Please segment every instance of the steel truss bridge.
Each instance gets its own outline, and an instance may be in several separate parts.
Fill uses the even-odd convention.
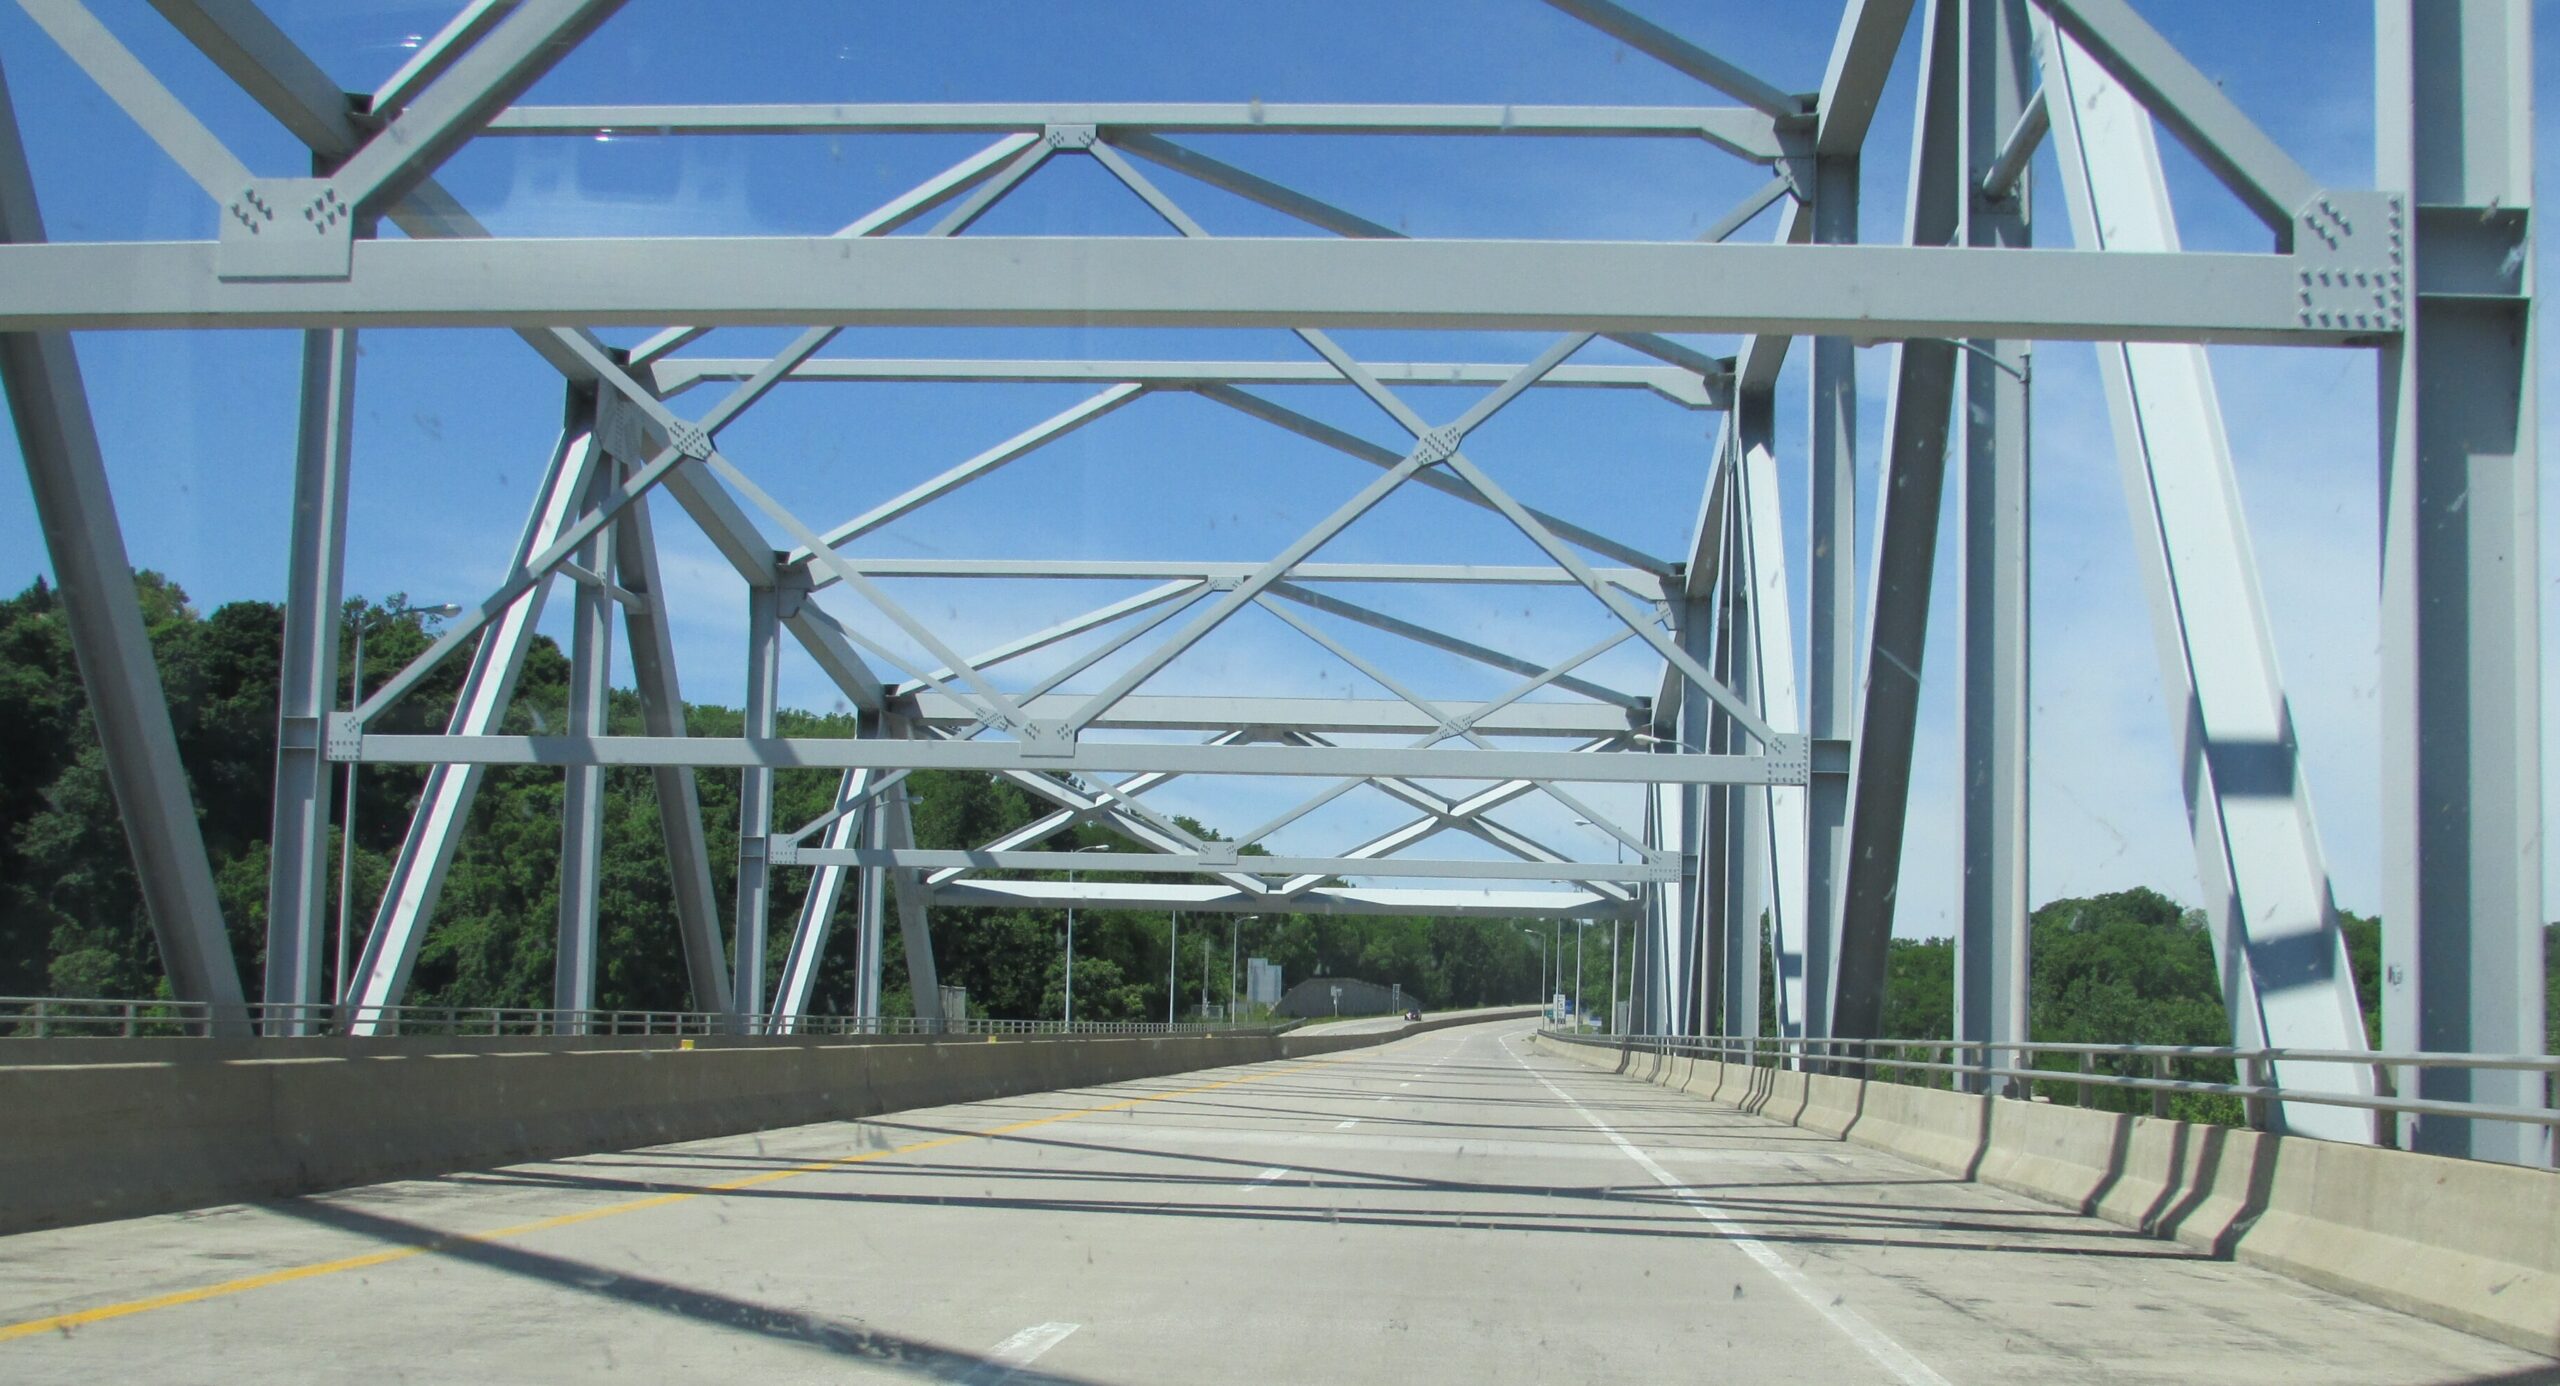
[[[1151,104],[543,106],[520,99],[616,13],[618,0],[474,0],[378,91],[348,93],[249,0],[151,0],[151,6],[310,153],[309,167],[252,167],[80,0],[19,3],[220,210],[213,241],[50,243],[16,125],[0,127],[0,372],[173,991],[220,1026],[250,1022],[147,641],[70,333],[285,328],[304,334],[276,786],[264,1023],[273,1034],[398,1007],[487,768],[553,766],[565,773],[556,1008],[593,1011],[604,770],[653,771],[696,1011],[801,1019],[837,914],[856,920],[872,1006],[892,897],[924,1022],[938,1007],[927,909],[991,905],[1555,917],[1632,925],[1634,1029],[1665,1038],[1760,1034],[1765,916],[1780,1036],[1813,1047],[1877,1034],[1943,511],[1952,514],[1964,747],[1956,1042],[1983,1089],[2026,1037],[2030,343],[2096,343],[2236,1047],[2337,1053],[2367,1045],[2204,348],[2233,342],[2370,356],[2379,389],[2386,1050],[2539,1055],[2543,1003],[2529,12],[2521,0],[2380,0],[2375,186],[2324,187],[2124,0],[1849,0],[1818,92],[1786,92],[1610,0],[1550,2],[1697,83],[1697,102],[1670,106]],[[418,328],[512,328],[559,377],[568,420],[500,581],[353,708],[335,696],[358,333]],[[1265,558],[1110,560],[876,557],[857,542],[1110,413],[1181,392],[1374,467],[1326,518]],[[479,140],[958,134],[984,147],[826,237],[494,236],[436,176]],[[1419,239],[1203,151],[1198,136],[1549,137],[1669,141],[1763,169],[1766,183],[1692,241]],[[1083,401],[905,491],[810,515],[776,498],[726,430],[786,385],[920,381],[1078,383]],[[1685,550],[1656,554],[1522,502],[1472,435],[1530,390],[1622,391],[1715,416]],[[1286,330],[1300,360],[876,359],[829,353],[845,328],[915,325]],[[325,993],[330,779],[346,763],[427,765],[426,785],[345,997]],[[656,533],[694,525],[747,585],[745,734],[688,729]],[[2376,1066],[2275,1063],[2278,1086],[2351,1100],[2280,1104],[2295,1132],[2546,1164],[2547,1127],[2423,1116],[2375,1129]],[[1157,678],[1250,607],[1391,694],[1332,700],[1170,690]],[[1423,488],[1497,516],[1538,552],[1534,564],[1327,562],[1326,545],[1393,495]],[[1383,610],[1362,593],[1420,583],[1499,603],[1526,586],[1586,593],[1607,625],[1565,659],[1531,658]],[[1042,630],[966,650],[902,592],[956,578],[1144,586]],[[1171,234],[1029,238],[965,234],[1046,166],[1096,165]],[[906,785],[919,768],[1002,776],[1055,809],[966,853],[916,846]],[[1901,241],[1859,243],[1862,157],[1889,68],[1908,44],[1921,71]],[[1230,841],[1204,841],[1147,800],[1169,780],[1283,776],[1304,798]],[[2248,254],[2182,250],[2168,199],[2160,137],[2191,154],[2266,230]],[[500,729],[547,599],[572,608],[569,725],[530,737]],[[1362,360],[1335,334],[1377,328],[1550,333],[1527,361]],[[1366,786],[1405,805],[1409,822],[1324,854],[1237,854]],[[1873,549],[1857,544],[1855,351],[1892,355]],[[786,650],[823,672],[861,719],[858,738],[780,736],[776,696]],[[1500,672],[1510,686],[1489,700],[1426,687],[1340,633],[1354,626]],[[2451,1065],[2417,1075],[2403,1099],[2536,1108],[2540,1074]],[[1072,824],[1102,824],[1138,848],[1107,863],[1160,884],[1026,879],[1079,861],[1037,845]],[[469,667],[444,733],[388,733],[382,717],[449,660]],[[1619,845],[1613,860],[1580,860],[1516,825],[1528,801],[1558,804]],[[1393,426],[1384,444],[1286,404],[1273,387],[1319,384],[1367,402]],[[1221,237],[1194,210],[1207,188],[1325,234]],[[2067,238],[2036,245],[2021,180],[2049,146],[2070,212]],[[834,808],[805,824],[773,818],[777,770],[839,771]],[[779,976],[766,972],[774,871],[815,873]],[[705,836],[694,775],[743,776],[740,840]],[[604,734],[617,643],[635,676],[646,735]],[[799,328],[779,354],[714,356],[718,328]],[[1778,476],[1809,478],[1808,548],[1787,551]],[[1614,651],[1641,650],[1659,677],[1619,688],[1584,668]],[[1777,398],[1788,352],[1805,352],[1809,399]],[[737,854],[736,899],[714,898],[712,853]],[[1639,786],[1641,812],[1601,812],[1603,786]],[[1780,409],[1806,410],[1801,448],[1780,448]],[[1494,852],[1429,855],[1452,832]]]

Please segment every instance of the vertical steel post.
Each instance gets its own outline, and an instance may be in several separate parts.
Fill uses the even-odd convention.
[[[945,1019],[921,871],[900,871],[894,877],[900,926],[915,1015],[930,1031],[940,1033]],[[904,849],[915,847],[911,804],[903,779],[889,788],[884,814],[889,847]]]
[[[323,996],[321,968],[327,922],[330,777],[323,753],[324,719],[335,703],[338,641],[343,622],[344,548],[356,359],[356,333],[331,329],[304,333],[293,517],[289,549],[279,690],[279,735],[271,821],[265,1002],[293,1009],[268,1012],[262,1030],[269,1035],[311,1034]],[[343,989],[345,959],[341,948],[336,986]]]
[[[891,876],[886,867],[864,871],[861,880],[860,940],[858,946],[855,1012],[858,1016],[875,1021],[880,1016],[885,940],[885,919]],[[866,814],[867,843],[877,850],[888,845],[887,814],[876,809]]]
[[[588,1026],[581,1014],[595,1009],[605,777],[602,765],[584,764],[565,768],[553,1004],[556,1009],[572,1013],[567,1033],[586,1033]],[[573,600],[567,733],[572,739],[603,735],[608,731],[614,602],[606,586],[615,571],[616,525],[603,525],[580,547],[578,561],[597,580],[578,584]],[[604,503],[618,487],[620,465],[608,456],[593,469],[586,503],[589,510]]]
[[[1775,969],[1776,1028],[1781,1036],[1801,1034],[1803,904],[1806,813],[1802,788],[1765,786],[1750,791],[1751,821],[1759,830],[1748,867],[1759,882],[1748,927],[1727,936],[1734,953],[1728,960],[1726,1010],[1729,1028],[1749,1040],[1761,1033],[1764,954]],[[1792,624],[1777,492],[1774,431],[1775,399],[1767,392],[1751,391],[1737,397],[1734,412],[1737,464],[1736,487],[1740,565],[1749,590],[1753,683],[1749,695],[1764,721],[1784,732],[1797,727]],[[1768,917],[1765,945],[1760,914],[1764,907]]]
[[[2378,186],[2404,194],[2414,308],[2403,337],[2381,352],[2382,528],[2381,537],[2385,1048],[2532,1054],[2544,1049],[2537,429],[2533,294],[2531,7],[2520,0],[2379,0],[2376,12]],[[2552,1155],[2548,1128],[2427,1118],[2407,1122],[2407,1145],[2422,1151],[2545,1165]],[[2414,1097],[2531,1106],[2543,1099],[2538,1075],[2432,1068],[2418,1074]]]
[[[1958,500],[1963,618],[1960,632],[1963,748],[1962,880],[1957,941],[1956,1039],[1996,1044],[2025,1038],[2028,968],[2028,813],[2030,540],[2028,351],[2023,341],[1975,340],[1956,359],[1960,382]],[[2026,177],[2004,198],[1987,197],[1983,183],[2035,87],[2034,64],[2024,0],[1963,0],[1960,20],[1961,160],[1960,241],[1966,246],[2023,249],[2031,244]],[[1969,1091],[1992,1091],[2007,1086],[1979,1073],[1966,1075]],[[1983,1069],[2007,1066],[2002,1050],[1979,1051]]]
[[[1810,515],[1808,530],[1808,723],[1814,766],[1807,793],[1807,868],[1803,1032],[1809,1039],[1829,1036],[1841,880],[1846,869],[1850,742],[1855,691],[1858,624],[1855,559],[1857,400],[1853,341],[1845,337],[1818,337],[1811,344]],[[1841,244],[1857,242],[1861,159],[1853,152],[1819,155],[1814,159],[1812,237],[1816,243]]]
[[[0,374],[88,700],[158,949],[177,999],[203,1005],[215,1033],[244,1033],[248,1025],[245,1004],[199,825],[140,607],[78,362],[66,333],[0,333]],[[37,244],[46,238],[4,75],[0,76],[0,244]]]
[[[768,919],[770,908],[770,844],[774,770],[762,765],[741,772],[737,879],[735,893],[733,989],[738,1007],[751,1017],[769,1007],[765,986]],[[775,586],[752,586],[748,594],[748,652],[743,734],[750,739],[776,736],[782,592]],[[747,1029],[755,1033],[764,1027],[750,1018]]]

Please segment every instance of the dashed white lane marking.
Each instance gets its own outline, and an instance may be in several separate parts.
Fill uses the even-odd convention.
[[[1285,1167],[1274,1167],[1265,1170],[1253,1182],[1258,1184],[1272,1182],[1285,1177],[1290,1171]]]
[[[1359,1123],[1360,1118],[1353,1118],[1338,1123],[1334,1129],[1339,1130],[1349,1129],[1355,1126]]]
[[[1681,1181],[1522,1059],[1506,1040],[1502,1046],[1513,1062],[1581,1116],[1675,1196],[1780,1283],[1842,1331],[1857,1346],[1907,1386],[1953,1386],[1868,1319],[1834,1299],[1828,1299],[1800,1271],[1767,1246],[1752,1237],[1714,1205],[1693,1195]]]
[[[1051,1322],[1032,1326],[1012,1335],[990,1351],[984,1364],[966,1377],[975,1386],[992,1386],[1009,1380],[1080,1328],[1078,1323]]]

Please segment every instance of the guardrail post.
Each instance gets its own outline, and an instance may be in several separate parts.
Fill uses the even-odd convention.
[[[128,1000],[122,1007],[123,1019],[123,1036],[129,1038],[136,1036],[137,1004]]]
[[[2159,1118],[2166,1118],[2169,1114],[2170,1093],[2164,1089],[2154,1089],[2152,1096],[2152,1114]],[[2162,1053],[2154,1058],[2155,1077],[2164,1082],[2172,1078],[2172,1057]]]
[[[2263,1131],[2269,1129],[2268,1104],[2263,1097],[2253,1095],[2243,1098],[2245,1120],[2249,1129]],[[2241,1075],[2245,1086],[2253,1090],[2264,1086],[2266,1067],[2263,1054],[2251,1053],[2242,1058]]]
[[[2085,1109],[2091,1105],[2091,1084],[2083,1081],[2077,1085],[2077,1105]],[[2094,1073],[2094,1053],[2084,1051],[2080,1056],[2080,1070],[2085,1078]]]

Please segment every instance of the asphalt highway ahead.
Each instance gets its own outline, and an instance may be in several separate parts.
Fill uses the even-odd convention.
[[[961,1106],[0,1239],[0,1382],[1131,1382],[1350,1383],[1493,1382],[2518,1382],[2558,1380],[2548,1361],[1929,1172],[1904,1161],[1534,1053],[1518,1021],[1433,1032],[1355,1053]]]

